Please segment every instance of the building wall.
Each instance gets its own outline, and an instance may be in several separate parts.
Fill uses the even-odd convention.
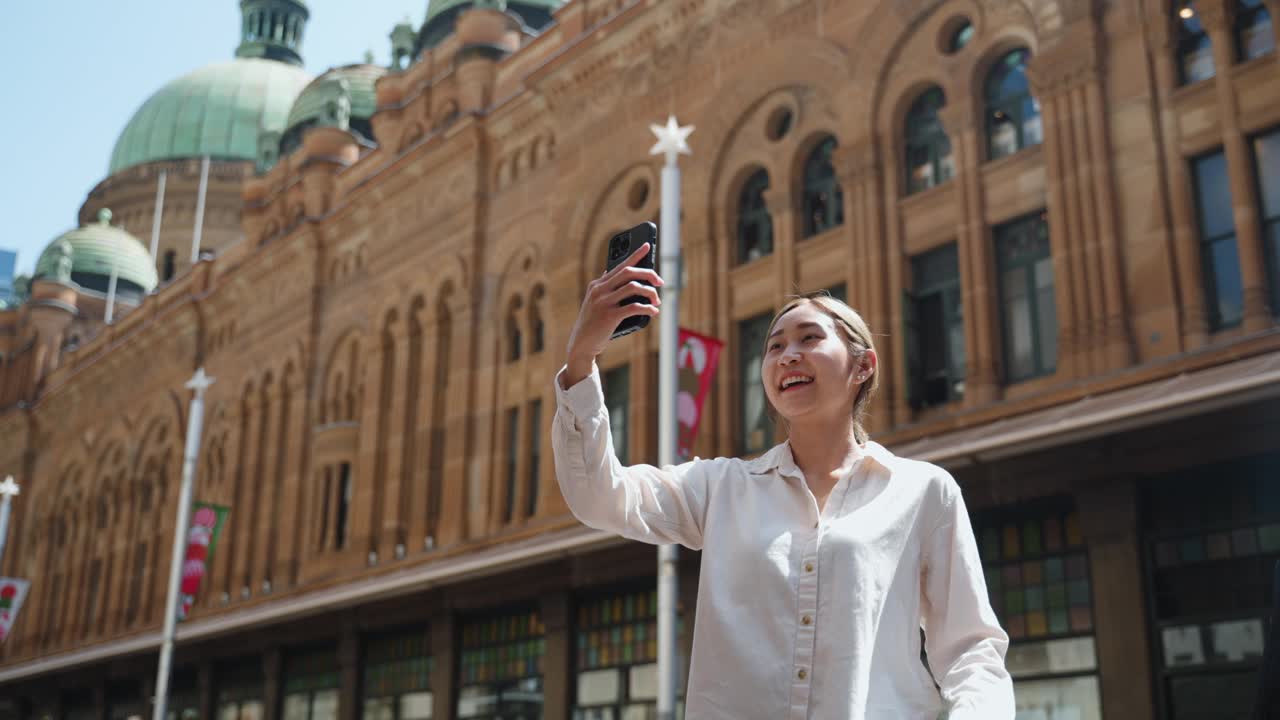
[[[159,627],[188,396],[182,385],[198,365],[218,380],[208,394],[197,498],[231,507],[231,518],[195,613],[210,618],[576,526],[555,486],[550,451],[531,451],[536,427],[544,443],[555,401],[550,387],[586,284],[602,270],[609,234],[658,215],[659,168],[648,127],[671,111],[696,128],[684,166],[683,235],[688,277],[680,324],[726,340],[728,347],[695,451],[702,456],[744,452],[740,323],[773,312],[790,293],[841,286],[876,331],[885,383],[871,410],[871,431],[889,447],[1280,348],[1269,291],[1250,138],[1280,124],[1275,52],[1240,64],[1231,59],[1228,23],[1201,2],[1220,69],[1216,80],[1180,85],[1173,20],[1164,4],[1059,2],[817,3],[753,0],[719,4],[693,1],[601,7],[575,1],[558,12],[556,26],[502,62],[460,51],[486,11],[407,71],[379,83],[378,149],[362,155],[352,138],[331,127],[310,132],[302,149],[244,188],[244,242],[191,269],[70,357],[46,379],[36,404],[0,416],[22,444],[0,447],[0,466],[25,468],[4,574],[38,579],[2,659],[8,666]],[[956,242],[966,355],[963,399],[927,409],[912,406],[902,337],[914,256]],[[994,233],[1006,221],[1043,215],[1049,231],[1058,350],[1053,370],[1021,382],[1010,381]],[[1221,145],[1226,150],[1245,302],[1239,327],[1214,330],[1207,315],[1190,160]],[[1103,673],[1135,676],[1131,686],[1104,681],[1107,717],[1151,717],[1150,672],[1122,649],[1144,641],[1139,591],[1118,582],[1096,602]],[[1043,142],[989,162],[984,83],[994,65],[1017,47],[1031,51],[1030,84],[1042,112]],[[1139,564],[1132,491],[1065,478],[1017,492],[1080,494],[1079,510],[1101,544],[1091,557],[1096,578],[1125,579]],[[948,98],[940,117],[954,153],[955,176],[932,189],[907,195],[903,129],[913,101],[934,85]],[[609,344],[600,368],[629,367],[633,459],[654,457],[657,332],[641,332]],[[807,238],[805,160],[830,136],[844,221]],[[736,261],[739,196],[757,168],[770,173],[764,200],[774,227],[772,254],[744,264]],[[962,15],[977,31],[959,52],[942,51]],[[343,477],[352,479],[342,542],[336,532]],[[1011,481],[991,480],[996,501]]]

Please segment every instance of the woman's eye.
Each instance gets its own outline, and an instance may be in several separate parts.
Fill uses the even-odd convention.
[[[807,342],[811,340],[818,339],[818,336],[814,334],[806,334],[803,339]]]

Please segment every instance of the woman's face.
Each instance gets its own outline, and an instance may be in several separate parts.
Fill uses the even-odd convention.
[[[768,399],[780,415],[789,422],[804,421],[837,421],[850,417],[858,387],[874,367],[875,360],[873,352],[865,352],[856,357],[851,354],[847,343],[836,327],[833,319],[813,304],[805,303],[784,314],[776,323],[766,343],[761,375]]]

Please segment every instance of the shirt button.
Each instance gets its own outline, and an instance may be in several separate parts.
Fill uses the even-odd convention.
[[[814,572],[814,566],[812,562],[806,562],[803,569],[807,572]]]
[[[807,671],[802,668],[798,670],[797,675],[798,679],[803,680],[807,679]]]
[[[812,618],[808,615],[804,615],[801,620],[803,625],[808,626],[812,624]]]

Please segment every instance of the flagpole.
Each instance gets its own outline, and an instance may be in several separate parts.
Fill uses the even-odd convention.
[[[195,471],[200,448],[204,406],[204,393],[214,380],[206,374],[201,366],[185,387],[195,392],[190,406],[179,496],[163,630],[163,636],[155,686],[155,702],[153,720],[165,720],[170,672],[176,628],[178,599],[182,574],[185,540],[190,519]]]
[[[202,157],[201,172],[198,190],[195,224],[192,241],[190,261],[194,266],[199,258],[199,249],[202,235],[210,162],[210,155]]]
[[[693,127],[679,127],[674,116],[669,116],[666,126],[651,125],[658,140],[649,153],[665,155],[661,178],[661,207],[659,240],[660,268],[665,280],[661,293],[663,311],[660,317],[659,403],[659,466],[677,464],[677,376],[679,321],[679,296],[682,279],[680,232],[680,171],[677,160],[679,154],[691,154],[685,140]],[[661,545],[658,550],[658,672],[657,720],[674,720],[677,690],[677,638],[678,548],[674,545]]]
[[[0,569],[3,569],[3,556],[5,547],[7,543],[7,536],[11,507],[12,497],[19,495],[19,487],[12,476],[7,476],[2,484],[0,482]]]
[[[161,171],[158,181],[154,211],[153,212],[153,224],[150,242],[150,253],[154,262],[158,255],[158,249],[163,212],[167,175],[167,171]]]

